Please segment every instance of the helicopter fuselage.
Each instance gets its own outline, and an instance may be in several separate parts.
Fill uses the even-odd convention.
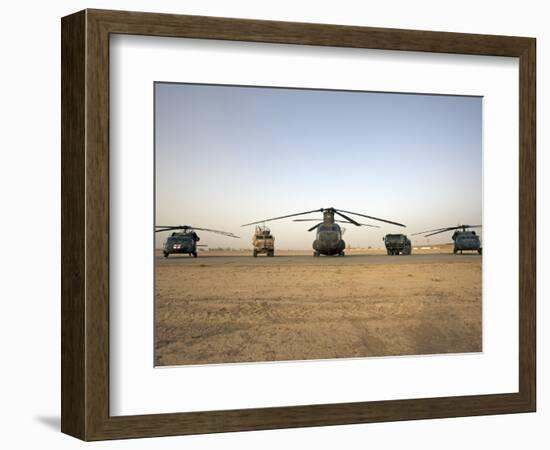
[[[163,247],[163,253],[166,258],[171,254],[188,254],[197,257],[197,243],[200,239],[196,233],[192,232],[186,232],[184,233],[172,233],[166,240]]]
[[[454,243],[454,252],[461,251],[476,251],[480,252],[481,248],[481,242],[479,237],[475,231],[455,231],[452,236]]]
[[[342,232],[340,226],[335,223],[323,223],[317,227],[316,239],[314,241],[312,246],[317,254],[328,255],[343,255],[345,247],[345,243],[342,237]]]

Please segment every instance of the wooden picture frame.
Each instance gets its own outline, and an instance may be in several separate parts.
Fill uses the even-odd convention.
[[[62,410],[62,432],[86,440],[129,438],[376,422],[526,412],[536,411],[536,220],[535,39],[528,38],[344,26],[99,10],[86,10],[62,18]],[[519,104],[519,164],[520,168],[519,207],[519,391],[514,393],[265,408],[130,416],[109,416],[109,36],[116,33],[141,35],[358,48],[515,57],[519,58],[520,99]]]

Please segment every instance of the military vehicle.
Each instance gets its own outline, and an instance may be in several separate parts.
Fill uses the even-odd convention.
[[[309,218],[304,220],[319,222],[307,230],[310,232],[316,230],[316,238],[312,245],[314,251],[313,256],[317,257],[321,255],[333,256],[332,255],[344,256],[345,243],[342,237],[342,230],[335,219],[335,215],[342,217],[348,223],[358,226],[373,226],[366,224],[361,224],[346,214],[354,215],[399,226],[405,227],[405,225],[395,222],[359,213],[337,209],[330,206],[330,208],[324,208],[261,220],[256,222],[248,223],[241,226],[257,225],[269,221],[276,220],[320,212],[324,214],[322,219]]]
[[[474,230],[468,230],[471,228],[479,228],[483,225],[460,225],[452,227],[448,227],[420,232],[418,233],[414,233],[414,235],[423,234],[427,237],[450,231],[454,231],[452,237],[454,244],[452,253],[457,254],[459,251],[462,255],[463,251],[477,251],[481,256],[482,252],[481,242],[479,237]]]
[[[412,252],[411,242],[406,235],[402,234],[387,234],[383,239],[388,255],[410,255]]]
[[[252,242],[253,246],[253,255],[255,258],[259,254],[265,253],[268,257],[274,257],[274,238],[270,230],[267,226],[263,225],[259,225],[255,227],[255,231]]]
[[[199,245],[200,238],[195,231],[195,230],[215,233],[234,238],[240,238],[232,233],[218,230],[196,227],[185,225],[181,225],[177,226],[155,226],[155,232],[159,232],[172,231],[171,235],[166,239],[163,245],[163,254],[166,259],[171,254],[187,254],[196,258],[198,256],[197,247],[206,245]]]

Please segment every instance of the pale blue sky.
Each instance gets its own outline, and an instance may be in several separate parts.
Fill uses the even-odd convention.
[[[406,224],[407,229],[379,223],[380,229],[346,226],[345,240],[353,246],[381,246],[383,235],[390,232],[410,233],[462,223],[482,223],[482,98],[472,97],[336,91],[155,83],[156,205],[156,224],[185,224],[226,230],[241,235],[240,241],[208,233],[201,233],[202,242],[215,246],[249,247],[253,227],[240,228],[241,224],[265,218],[331,206],[384,218]],[[306,232],[308,225],[282,220],[269,223],[279,249],[310,249],[315,234]],[[431,242],[451,242],[449,234],[431,238]],[[167,233],[157,235],[157,246],[162,243]]]

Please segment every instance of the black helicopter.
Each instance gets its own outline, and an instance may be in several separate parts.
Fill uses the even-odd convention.
[[[477,251],[481,256],[482,252],[481,242],[479,237],[475,231],[468,229],[482,227],[482,225],[460,225],[452,227],[447,227],[415,233],[413,235],[425,234],[424,238],[427,237],[454,230],[452,237],[454,242],[453,253],[457,254],[459,251],[462,255],[463,251]]]
[[[303,219],[299,221],[312,220],[319,222],[307,230],[311,232],[317,228],[316,237],[312,245],[314,251],[313,256],[328,255],[335,255],[344,256],[345,243],[342,237],[342,228],[335,222],[344,223],[349,223],[358,226],[372,226],[374,225],[361,224],[345,214],[350,214],[400,226],[405,227],[405,225],[399,223],[362,214],[338,209],[331,207],[329,208],[322,208],[310,211],[297,213],[263,220],[242,225],[242,226],[255,225],[269,221],[292,217],[319,212],[323,212],[323,219]],[[342,217],[345,221],[339,221],[335,220],[335,215]]]
[[[165,240],[163,247],[163,254],[166,259],[171,254],[188,254],[196,258],[198,256],[197,251],[197,246],[207,246],[197,244],[200,239],[195,230],[215,233],[234,238],[240,238],[232,233],[218,230],[196,227],[185,225],[181,225],[177,226],[155,226],[155,232],[172,231],[171,235]]]

